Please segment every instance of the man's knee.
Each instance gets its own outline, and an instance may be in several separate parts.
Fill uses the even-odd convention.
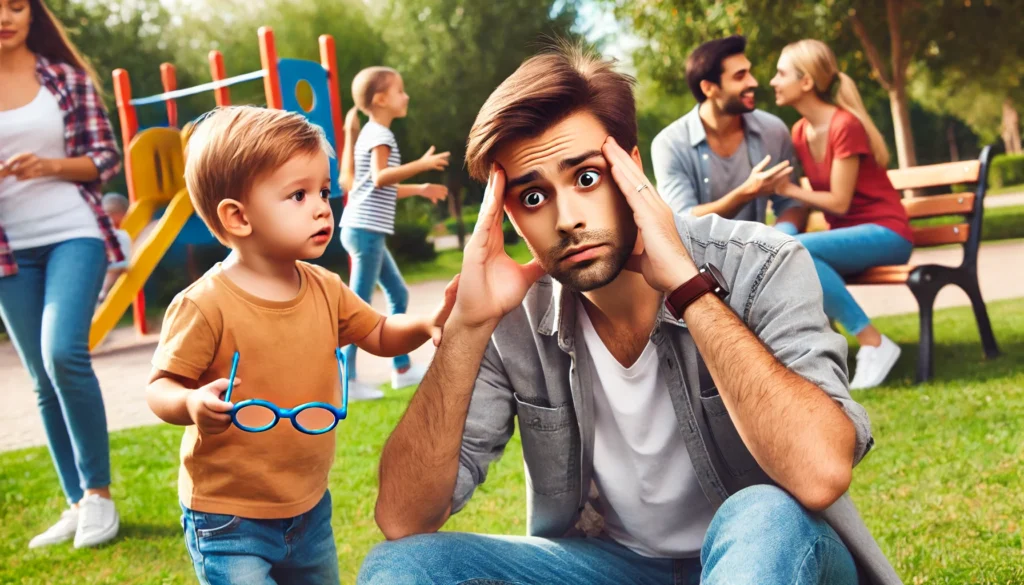
[[[778,534],[780,538],[788,538],[807,533],[818,532],[828,526],[823,521],[815,517],[792,496],[781,488],[768,485],[756,485],[744,489],[730,496],[716,513],[709,532],[709,536],[724,534],[730,539],[737,536]]]
[[[775,486],[759,485],[744,489],[729,497],[717,512],[707,533],[702,551],[702,561],[706,572],[717,572],[716,578],[707,578],[708,583],[729,582],[744,583],[743,567],[756,567],[773,574],[795,576],[801,572],[816,572],[819,565],[829,569],[828,578],[844,584],[850,576],[856,582],[856,574],[852,558],[837,534],[825,521],[805,508],[787,492]],[[825,575],[810,576],[810,582],[823,582],[817,579]]]
[[[400,540],[383,542],[374,547],[364,560],[359,573],[357,583],[361,585],[407,585],[434,584],[444,582],[435,580],[439,575],[442,564],[451,562],[451,558],[455,551],[455,540],[450,533],[436,533],[411,536]]]

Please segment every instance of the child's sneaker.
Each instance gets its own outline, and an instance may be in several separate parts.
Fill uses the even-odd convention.
[[[74,543],[75,549],[95,546],[110,541],[117,535],[119,528],[119,516],[112,500],[103,497],[97,494],[92,494],[83,498],[79,504],[79,511],[80,517]]]
[[[79,522],[79,509],[71,508],[62,512],[60,519],[57,522],[42,533],[32,538],[28,546],[32,549],[60,543],[70,540],[75,536]]]
[[[426,368],[419,365],[411,365],[409,369],[400,373],[396,370],[392,370],[392,388],[397,389],[418,384],[424,377],[426,372]]]
[[[377,400],[384,397],[384,392],[377,388],[372,387],[362,382],[355,380],[351,380],[349,386],[349,401],[352,402]]]

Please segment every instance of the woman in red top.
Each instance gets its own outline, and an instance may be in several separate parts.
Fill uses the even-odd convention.
[[[870,388],[882,383],[899,357],[900,347],[878,331],[847,290],[843,276],[855,274],[875,266],[906,264],[912,251],[912,234],[906,212],[886,173],[889,156],[884,140],[867,113],[854,82],[838,69],[835,56],[826,44],[816,40],[803,40],[784,47],[771,85],[776,92],[776,104],[793,106],[803,117],[794,126],[792,132],[795,151],[814,191],[806,190],[787,182],[780,194],[798,200],[823,211],[830,227],[828,231],[803,234],[796,236],[812,255],[823,288],[825,313],[857,338],[860,343],[855,374],[850,385],[852,389]]]

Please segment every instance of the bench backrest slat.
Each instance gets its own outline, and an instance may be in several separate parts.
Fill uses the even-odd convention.
[[[964,243],[968,240],[970,233],[970,223],[959,223],[935,226],[917,227],[912,228],[914,241],[914,247],[929,247],[950,244],[960,244]]]
[[[974,211],[975,193],[953,193],[955,194],[936,195],[906,198],[902,199],[902,203],[911,219],[934,217],[949,215],[969,215]]]
[[[894,169],[887,172],[890,181],[897,190],[904,190],[969,183],[976,183],[980,177],[981,164],[980,160],[945,163],[913,167],[904,169]]]

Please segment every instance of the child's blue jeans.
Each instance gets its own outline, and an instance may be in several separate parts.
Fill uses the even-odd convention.
[[[386,246],[386,234],[358,228],[342,227],[340,237],[342,245],[351,258],[351,274],[349,286],[360,298],[369,303],[377,284],[381,285],[387,298],[391,315],[406,313],[409,293],[396,263]],[[356,358],[357,348],[354,343],[344,348],[349,379],[353,381],[356,377]],[[411,362],[408,355],[401,355],[393,358],[393,369],[400,370],[409,367]]]
[[[251,585],[339,585],[339,564],[331,523],[331,495],[327,491],[320,502],[308,512],[293,518],[269,520],[260,520],[194,511],[183,506],[182,522],[187,548],[200,583],[204,585]]]

